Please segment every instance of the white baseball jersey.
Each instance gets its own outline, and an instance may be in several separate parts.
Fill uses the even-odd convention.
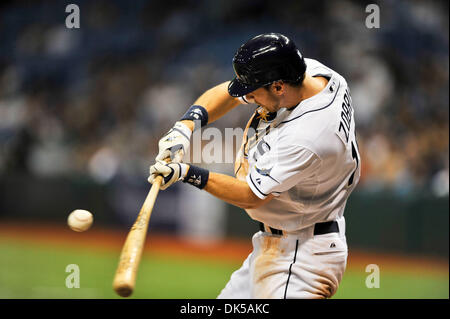
[[[336,72],[313,59],[305,59],[307,67],[306,72],[312,76],[322,76],[329,80],[327,86],[319,93],[301,102],[295,107],[288,109],[284,108],[275,113],[264,114],[256,112],[247,125],[242,144],[235,163],[235,174],[238,179],[246,181],[256,196],[263,199],[271,193],[276,197],[259,208],[245,210],[251,218],[262,222],[268,226],[290,232],[300,230],[316,223],[335,220],[343,216],[347,199],[359,180],[361,164],[355,134],[354,114],[349,90],[346,80]]]

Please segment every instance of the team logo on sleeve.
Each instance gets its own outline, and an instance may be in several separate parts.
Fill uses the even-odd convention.
[[[268,177],[277,183],[280,184],[277,180],[273,178],[270,174],[273,168],[273,167],[269,169],[260,169],[256,166],[255,165],[255,169],[257,173],[263,176]]]

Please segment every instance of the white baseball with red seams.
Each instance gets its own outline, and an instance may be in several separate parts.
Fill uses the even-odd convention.
[[[89,229],[91,226],[93,222],[93,215],[89,211],[80,209],[77,209],[70,213],[70,214],[67,221],[70,228],[74,231],[79,232],[83,232]]]

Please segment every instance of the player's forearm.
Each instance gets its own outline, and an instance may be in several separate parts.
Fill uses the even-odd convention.
[[[166,163],[158,162],[150,167],[150,173],[149,182],[153,183],[159,174],[164,177],[161,186],[161,190],[165,189],[179,180],[204,190],[218,198],[233,205],[246,209],[256,208],[266,203],[274,197],[269,194],[265,199],[261,199],[255,195],[249,186],[246,181],[242,181],[236,178],[223,174],[211,172],[206,169],[194,165],[190,165],[183,163]]]
[[[235,107],[241,103],[237,98],[231,97],[228,93],[228,86],[229,82],[225,82],[208,90],[201,95],[194,103],[194,105],[199,105],[206,109],[208,116],[208,124],[212,123],[224,115],[228,112]],[[181,121],[186,125],[192,130],[194,129],[194,122],[189,120],[185,120]]]
[[[208,123],[211,123],[218,119],[224,115],[229,111],[241,103],[239,100],[229,95],[228,88],[229,82],[225,82],[208,90],[204,93],[196,100],[194,104],[202,105],[208,112],[209,119]]]
[[[204,190],[216,197],[226,202],[244,209],[256,208],[256,207],[260,206],[271,199],[270,195],[266,199],[262,200],[254,194],[246,182],[224,174],[210,172],[208,180]]]

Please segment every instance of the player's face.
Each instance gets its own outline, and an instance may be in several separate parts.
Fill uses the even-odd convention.
[[[245,94],[245,99],[250,103],[254,103],[266,109],[267,111],[272,112],[277,112],[280,108],[280,98],[271,92],[271,91],[264,88],[258,88],[258,89],[246,95]]]

